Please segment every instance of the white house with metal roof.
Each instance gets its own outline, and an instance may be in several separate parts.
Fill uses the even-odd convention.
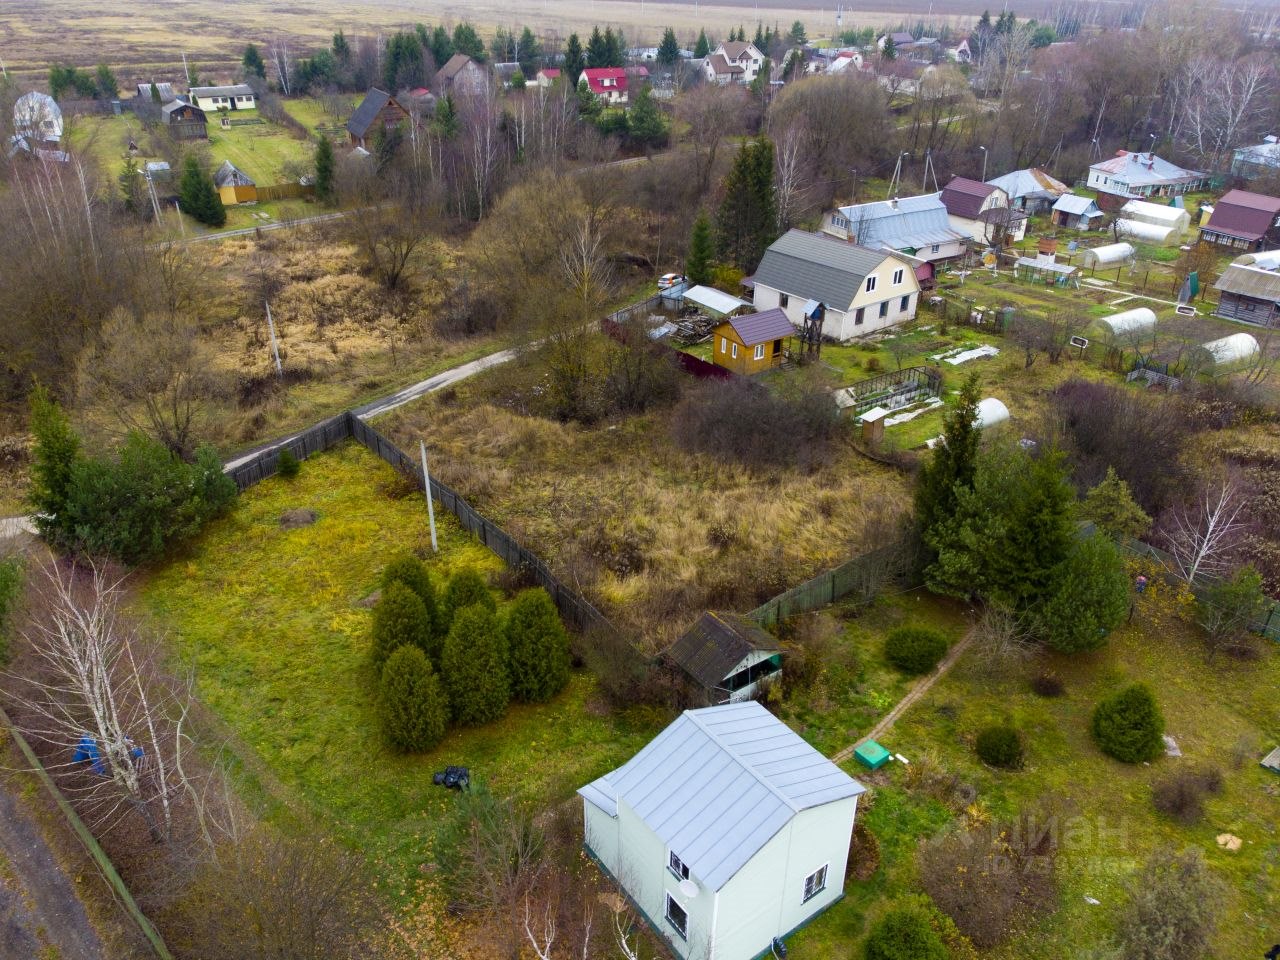
[[[1115,156],[1093,164],[1089,168],[1087,186],[1100,193],[1129,197],[1174,196],[1190,192],[1203,186],[1207,179],[1204,173],[1182,168],[1149,152],[1145,153],[1118,150]]]
[[[905,253],[925,262],[935,262],[962,256],[967,248],[968,235],[954,229],[949,223],[947,210],[936,193],[839,207],[823,218],[822,229],[823,233],[868,247]]]
[[[804,324],[806,303],[820,302],[824,310],[823,337],[844,341],[913,319],[917,308],[920,286],[913,264],[904,258],[885,251],[846,242],[821,234],[792,229],[768,247],[754,276],[754,306],[759,312],[780,307],[797,328]]]
[[[782,939],[842,897],[857,800],[866,789],[754,701],[687,711],[624,765],[577,791],[583,797],[586,846],[679,957],[700,960],[748,960],[768,953],[775,938]]]

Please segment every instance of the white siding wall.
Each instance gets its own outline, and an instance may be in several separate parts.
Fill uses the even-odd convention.
[[[827,309],[823,327],[824,335],[844,342],[914,318],[918,305],[919,285],[911,265],[904,261],[888,258],[870,275],[876,278],[875,289],[868,294],[865,279],[857,296],[847,310]],[[758,312],[781,306],[781,292],[758,282],[755,288],[754,305]],[[798,329],[803,324],[803,311],[807,298],[790,294],[786,306],[781,307],[788,318]],[[899,285],[892,282],[894,271],[903,270],[903,279]],[[888,301],[886,318],[879,317],[879,306],[882,301]],[[859,307],[864,308],[863,323],[856,323],[856,312]],[[902,309],[900,299],[905,296],[909,298],[906,309]]]
[[[584,811],[584,835],[587,844],[600,861],[614,876],[618,876],[618,845],[619,829],[617,819],[610,816],[590,801],[583,797]]]
[[[768,948],[773,937],[785,935],[838,899],[843,889],[850,839],[856,811],[856,797],[801,812],[719,891],[717,898],[716,927],[710,960],[749,960]],[[805,903],[803,899],[805,879],[824,864],[829,865],[825,890]]]

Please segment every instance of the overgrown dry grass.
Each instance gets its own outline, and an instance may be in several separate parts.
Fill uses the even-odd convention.
[[[616,623],[637,633],[649,650],[667,645],[705,607],[745,610],[882,541],[909,506],[909,489],[897,473],[861,457],[844,441],[830,465],[809,473],[787,468],[758,472],[679,450],[670,439],[670,412],[660,411],[588,427],[521,415],[479,399],[486,385],[479,381],[450,396],[433,397],[397,411],[376,425],[407,447],[422,437],[428,441],[435,474],[550,563],[559,575],[585,593]]]

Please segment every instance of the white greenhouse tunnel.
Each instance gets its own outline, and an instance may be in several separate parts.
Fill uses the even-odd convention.
[[[1099,329],[1113,337],[1128,335],[1149,333],[1153,331],[1157,322],[1157,317],[1154,311],[1145,307],[1141,307],[1120,312],[1100,319],[1097,323]]]

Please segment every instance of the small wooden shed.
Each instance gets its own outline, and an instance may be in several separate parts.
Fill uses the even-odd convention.
[[[727,318],[715,327],[713,333],[713,363],[742,374],[754,374],[782,365],[786,355],[786,343],[796,331],[782,309],[776,308],[763,312]]]
[[[707,701],[712,704],[747,700],[756,694],[762,681],[780,676],[782,665],[782,654],[777,641],[757,624],[744,617],[728,613],[707,611],[667,652],[667,656],[689,676],[705,693]]]
[[[225,160],[214,175],[214,182],[224,206],[257,201],[258,195],[255,182],[246,174],[233,165],[229,160]]]

